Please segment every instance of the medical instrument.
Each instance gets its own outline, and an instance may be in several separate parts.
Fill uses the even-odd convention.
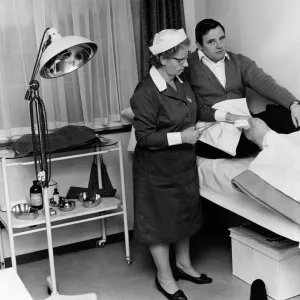
[[[207,123],[201,126],[198,126],[198,128],[196,124],[196,128],[196,129],[202,131],[204,131],[217,124],[219,122],[210,122],[212,123]]]

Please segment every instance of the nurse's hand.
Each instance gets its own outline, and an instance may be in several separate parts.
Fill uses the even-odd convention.
[[[199,139],[202,133],[201,132],[201,131],[196,129],[195,126],[191,126],[193,127],[190,127],[181,132],[181,137],[182,143],[195,144]]]

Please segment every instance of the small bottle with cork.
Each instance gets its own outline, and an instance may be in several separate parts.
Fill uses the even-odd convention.
[[[59,195],[58,188],[55,188],[53,194],[53,204],[57,206],[59,203]]]

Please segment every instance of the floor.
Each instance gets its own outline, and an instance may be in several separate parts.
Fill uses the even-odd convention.
[[[132,264],[128,266],[125,260],[124,251],[124,244],[120,242],[107,245],[102,248],[96,248],[55,257],[56,269],[59,293],[64,295],[79,294],[93,292],[97,294],[98,300],[139,300],[166,299],[157,290],[154,284],[155,270],[152,261],[146,248],[132,240],[131,245]],[[208,285],[198,285],[185,281],[179,281],[179,287],[183,289],[189,300],[250,300],[250,286],[231,274],[231,255],[230,240],[227,230],[211,231],[206,231],[192,238],[192,255],[194,264],[199,271],[207,274],[213,278],[213,283]],[[18,266],[18,272],[34,300],[44,299],[48,297],[47,291],[46,278],[49,274],[48,259]],[[300,299],[297,297],[292,300]]]

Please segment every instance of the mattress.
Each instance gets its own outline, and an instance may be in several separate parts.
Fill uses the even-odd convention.
[[[200,195],[208,200],[213,202],[261,226],[289,239],[300,242],[300,226],[284,216],[260,202],[255,200],[247,195],[233,188],[231,181],[233,178],[247,169],[247,167],[254,158],[230,159],[209,159],[198,157],[197,160],[200,184]]]

